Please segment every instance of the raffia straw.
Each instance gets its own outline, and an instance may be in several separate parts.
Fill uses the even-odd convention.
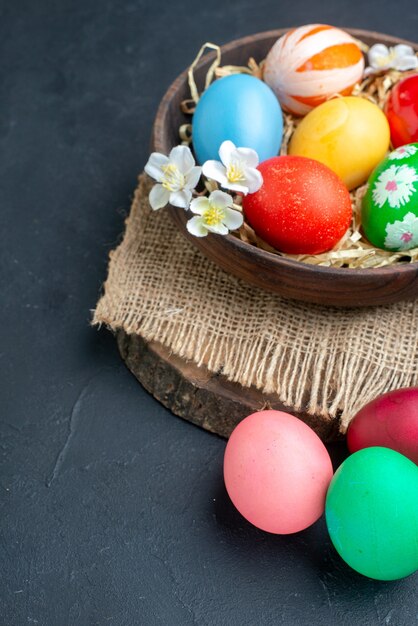
[[[191,99],[183,101],[181,105],[182,110],[187,113],[193,113],[194,108],[192,103],[197,104],[200,98],[199,92],[194,77],[194,71],[198,63],[206,50],[207,48],[215,51],[216,55],[215,59],[210,66],[206,74],[204,90],[208,88],[215,76],[215,73],[221,62],[221,51],[220,46],[209,42],[205,42],[200,49],[196,57],[188,70],[188,82],[190,90]]]
[[[239,66],[229,65],[216,68],[215,73],[216,77],[222,77],[227,76],[233,74],[237,74],[242,73],[251,75],[261,79],[263,78],[263,72],[264,60],[259,65],[251,56],[249,60],[247,66]]]
[[[314,265],[338,268],[376,268],[401,262],[418,262],[418,247],[410,250],[399,252],[386,251],[372,246],[361,233],[361,202],[368,185],[363,185],[350,192],[353,209],[352,222],[346,234],[330,252],[314,255],[291,255],[279,252],[261,239],[248,224],[244,223],[240,229],[232,234],[247,243],[281,256]],[[264,60],[258,63],[251,57],[246,66],[220,66],[221,58],[220,47],[207,42],[201,49],[189,69],[188,78],[192,100],[182,102],[182,111],[193,114],[195,104],[200,100],[194,77],[194,71],[205,49],[210,48],[216,50],[217,54],[215,61],[211,65],[206,76],[205,89],[209,86],[215,76],[221,77],[239,73],[249,74],[262,79]],[[388,93],[399,80],[415,73],[415,71],[403,72],[391,70],[368,75],[354,87],[352,95],[367,99],[383,109]],[[283,116],[284,120],[283,137],[279,155],[287,155],[290,140],[297,126],[303,120],[284,111]],[[187,125],[188,138],[181,140],[191,143],[191,134],[192,128],[190,124],[181,126],[183,137]],[[356,40],[363,52],[367,52],[369,48],[365,43]],[[204,187],[210,192],[211,186],[207,180]],[[233,202],[241,204],[237,196]],[[341,97],[338,93],[330,98]],[[192,109],[186,107],[193,102]]]
[[[370,46],[364,42],[358,39],[353,37],[354,40],[357,44],[361,51],[365,54],[367,54],[370,48]]]
[[[192,142],[192,125],[190,124],[183,124],[179,129],[179,136],[181,140],[182,145],[184,145],[189,146]]]

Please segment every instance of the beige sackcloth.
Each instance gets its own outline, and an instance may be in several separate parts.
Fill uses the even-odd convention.
[[[244,388],[253,385],[266,393],[276,392],[282,402],[298,411],[304,410],[328,419],[340,418],[342,433],[358,409],[381,393],[395,388],[418,385],[418,301],[371,308],[333,308],[291,301],[248,285],[218,268],[179,233],[165,209],[154,212],[149,208],[148,195],[152,182],[141,174],[122,242],[110,255],[109,271],[102,296],[94,313],[93,324],[104,324],[113,330],[119,329],[142,336],[146,340],[156,340],[181,357],[207,367],[211,372],[220,372],[230,380],[241,384]]]

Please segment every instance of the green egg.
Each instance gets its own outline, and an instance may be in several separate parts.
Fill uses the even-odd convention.
[[[332,480],[327,494],[325,511],[327,527],[333,544],[340,555],[348,565],[361,574],[377,580],[396,580],[407,576],[418,570],[418,466],[406,457],[391,449],[380,447],[372,447],[363,449],[353,454],[339,467]]]
[[[364,233],[369,241],[377,247],[392,251],[398,251],[407,250],[418,247],[418,143],[412,143],[398,148],[389,154],[387,158],[378,165],[369,178],[367,190],[362,203],[362,224]]]

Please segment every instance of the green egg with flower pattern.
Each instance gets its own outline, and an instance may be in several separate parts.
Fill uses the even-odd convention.
[[[412,143],[400,147],[389,154],[387,158],[378,165],[369,178],[367,190],[362,201],[362,225],[365,236],[374,246],[391,251],[405,251],[418,247],[418,143]]]

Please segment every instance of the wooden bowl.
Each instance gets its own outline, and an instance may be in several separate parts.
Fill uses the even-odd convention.
[[[286,297],[324,305],[345,306],[360,306],[381,305],[418,297],[418,263],[396,264],[382,268],[360,269],[341,269],[315,266],[292,260],[268,252],[246,243],[231,235],[221,236],[210,234],[204,238],[193,237],[187,232],[186,223],[190,216],[182,209],[170,207],[171,216],[182,233],[209,258],[226,271],[251,284]],[[190,122],[190,117],[183,114],[180,109],[180,102],[190,97],[186,69],[172,84],[161,101],[154,124],[152,136],[152,150],[166,154],[180,142],[178,132],[180,125]],[[261,33],[236,40],[222,47],[222,65],[245,65],[251,56],[259,62],[266,57],[267,53],[278,37],[285,33],[288,28]],[[355,29],[347,29],[352,35],[368,44],[381,43],[391,46],[401,43],[417,48],[417,44],[379,33]],[[195,76],[198,86],[202,87],[207,70],[214,57],[212,52],[202,58],[195,71]]]

